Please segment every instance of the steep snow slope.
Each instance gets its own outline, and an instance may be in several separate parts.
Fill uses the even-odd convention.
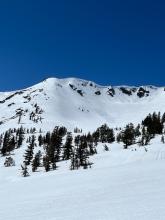
[[[139,123],[148,113],[155,111],[165,112],[165,93],[164,88],[158,88],[151,86],[136,87],[120,86],[116,87],[106,86],[99,86],[93,82],[72,78],[62,79],[50,78],[36,85],[26,89],[14,92],[0,93],[0,105],[1,109],[0,114],[0,118],[1,122],[0,127],[0,131],[3,131],[10,127],[20,127],[20,125],[27,127],[32,127],[43,128],[47,130],[51,129],[56,125],[65,125],[71,130],[77,126],[85,131],[93,130],[97,127],[104,123],[108,123],[111,127],[118,126],[122,126],[129,122]],[[35,113],[34,117],[30,121],[30,115]],[[38,123],[34,121],[38,119]],[[36,114],[36,107],[38,111]]]

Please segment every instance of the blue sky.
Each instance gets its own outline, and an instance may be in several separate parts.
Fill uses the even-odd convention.
[[[92,80],[102,84],[108,84],[117,85],[121,84],[136,85],[146,84],[165,85],[165,1],[129,0],[122,1],[116,0],[46,0],[6,0],[0,2],[0,70],[1,78],[0,91],[22,88],[31,85],[48,77],[77,77]]]

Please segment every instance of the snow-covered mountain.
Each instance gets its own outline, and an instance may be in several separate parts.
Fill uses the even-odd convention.
[[[147,145],[139,144],[143,137],[148,138],[147,128],[142,131],[133,143],[124,149],[123,142],[117,141],[117,136],[121,130],[120,129],[113,129],[115,136],[115,140],[108,143],[99,140],[97,144],[92,140],[84,146],[76,143],[75,139],[76,135],[83,135],[89,131],[93,132],[97,128],[104,123],[108,124],[110,128],[123,127],[130,122],[137,124],[141,122],[149,113],[158,112],[165,113],[165,90],[163,87],[145,86],[136,87],[122,86],[101,86],[89,81],[73,78],[62,79],[50,78],[42,82],[29,88],[17,91],[0,93],[0,135],[0,147],[8,146],[10,150],[4,155],[1,147],[0,162],[0,219],[11,220],[107,220],[164,220],[165,212],[164,206],[165,202],[165,139],[164,128],[161,133],[157,133],[150,139]],[[68,149],[72,151],[72,156],[68,159],[62,159],[61,152],[64,156],[64,147],[67,141],[66,135],[59,140],[59,136],[53,139],[59,148],[54,143],[53,148],[49,141],[39,144],[39,135],[45,141],[45,135],[47,131],[51,132],[55,126],[65,126],[71,134],[73,138]],[[89,169],[79,167],[78,170],[71,170],[71,165],[76,155],[78,145],[85,148],[86,161],[89,157],[90,166]],[[55,171],[51,166],[50,172],[46,172],[45,157],[49,158],[48,163],[50,163],[49,153],[51,152],[51,156],[58,153],[55,151],[48,151],[49,149],[60,149],[60,154],[61,158],[57,160],[57,168]],[[23,178],[21,166],[25,160],[25,154],[31,145],[30,162],[27,166],[30,177]],[[36,171],[32,170],[34,160],[39,150],[41,158]],[[14,162],[11,166],[5,166],[5,162],[12,158]],[[94,154],[88,154],[88,150],[89,146],[96,150]],[[12,129],[4,134],[4,132],[10,128],[20,128],[24,129],[22,134],[20,129]],[[75,127],[82,129],[82,132],[73,132]],[[18,143],[23,134],[21,145],[18,148]],[[36,128],[35,132],[28,131],[33,127]],[[10,137],[5,134],[10,132]],[[105,144],[108,149],[109,150],[105,150]]]
[[[55,78],[49,78],[38,84],[26,89],[12,92],[0,92],[0,105],[1,109],[0,114],[0,132],[12,127],[20,127],[21,124],[25,127],[32,127],[43,128],[47,130],[53,129],[55,125],[63,125],[71,130],[75,127],[81,128],[85,131],[93,130],[102,124],[105,123],[112,127],[119,126],[123,126],[129,122],[139,123],[147,114],[156,111],[165,112],[165,93],[164,88],[160,88],[152,86],[131,87],[127,86],[100,86],[93,82],[74,78],[59,79]]]

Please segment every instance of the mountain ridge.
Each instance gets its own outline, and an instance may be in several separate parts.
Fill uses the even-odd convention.
[[[52,128],[56,125],[63,125],[72,130],[76,127],[82,128],[86,131],[95,129],[102,124],[106,123],[114,127],[117,126],[123,126],[127,123],[132,122],[138,123],[149,113],[156,111],[164,112],[165,106],[165,94],[164,87],[146,86],[137,87],[121,86],[101,86],[91,81],[71,77],[62,79],[54,78],[49,78],[33,86],[20,90],[9,92],[0,92],[0,106],[2,110],[0,113],[0,128],[1,132],[11,127],[23,125],[28,127],[33,126],[39,128],[44,127],[47,131],[50,127]],[[40,112],[36,112],[39,108]]]
[[[96,83],[95,81],[91,80],[87,80],[82,78],[72,77],[59,78],[55,77],[49,77],[45,79],[29,86],[25,86],[24,88],[19,88],[14,90],[10,90],[0,91],[0,95],[2,93],[10,93],[18,91],[20,91],[24,90],[29,89],[34,86],[42,83],[47,81],[51,82],[50,81],[58,82],[56,81],[64,82],[75,81],[84,82],[89,84],[92,83],[98,87],[103,88],[111,87],[118,88],[122,87],[133,88],[141,88],[139,87],[148,88],[154,88],[156,89],[161,88],[165,88],[165,86],[156,86],[151,84],[133,85],[123,85],[125,84],[118,85],[114,85],[106,84],[108,85],[103,85],[100,83]]]

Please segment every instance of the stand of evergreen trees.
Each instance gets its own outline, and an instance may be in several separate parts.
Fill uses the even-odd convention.
[[[151,139],[155,137],[155,135],[161,135],[161,142],[165,144],[164,134],[165,112],[161,117],[161,113],[155,113],[149,114],[142,122],[135,127],[132,123],[127,124],[123,129],[119,128],[114,128],[116,129],[109,128],[107,124],[102,125],[98,128],[92,133],[83,134],[81,129],[74,129],[74,136],[70,131],[69,133],[65,127],[56,126],[52,132],[48,132],[44,135],[41,130],[37,131],[36,128],[25,129],[21,126],[20,128],[16,129],[10,129],[4,133],[0,135],[0,152],[2,156],[6,156],[5,164],[3,165],[7,167],[16,165],[12,157],[11,158],[11,153],[13,150],[21,147],[25,138],[25,134],[27,137],[26,141],[27,147],[24,154],[24,159],[22,167],[21,165],[22,175],[25,177],[29,175],[29,165],[31,168],[32,172],[36,172],[39,167],[43,167],[46,172],[58,169],[58,162],[66,160],[70,160],[70,170],[75,170],[81,168],[86,169],[92,167],[92,162],[90,162],[90,157],[95,154],[97,154],[97,146],[99,142],[104,143],[104,150],[109,152],[109,148],[105,143],[112,143],[116,140],[118,143],[122,142],[125,149],[134,144],[139,144],[140,146],[144,146],[149,144]],[[41,147],[40,150],[36,147]]]
[[[160,112],[158,113],[154,112],[153,114],[150,114],[135,128],[133,124],[131,123],[127,125],[126,126],[121,132],[119,132],[116,138],[117,142],[123,142],[124,144],[124,148],[126,148],[131,145],[137,143],[141,146],[147,145],[149,144],[151,139],[155,137],[155,135],[162,135],[164,132],[165,114],[165,113],[161,116]],[[163,143],[163,139],[162,137],[162,141]]]

